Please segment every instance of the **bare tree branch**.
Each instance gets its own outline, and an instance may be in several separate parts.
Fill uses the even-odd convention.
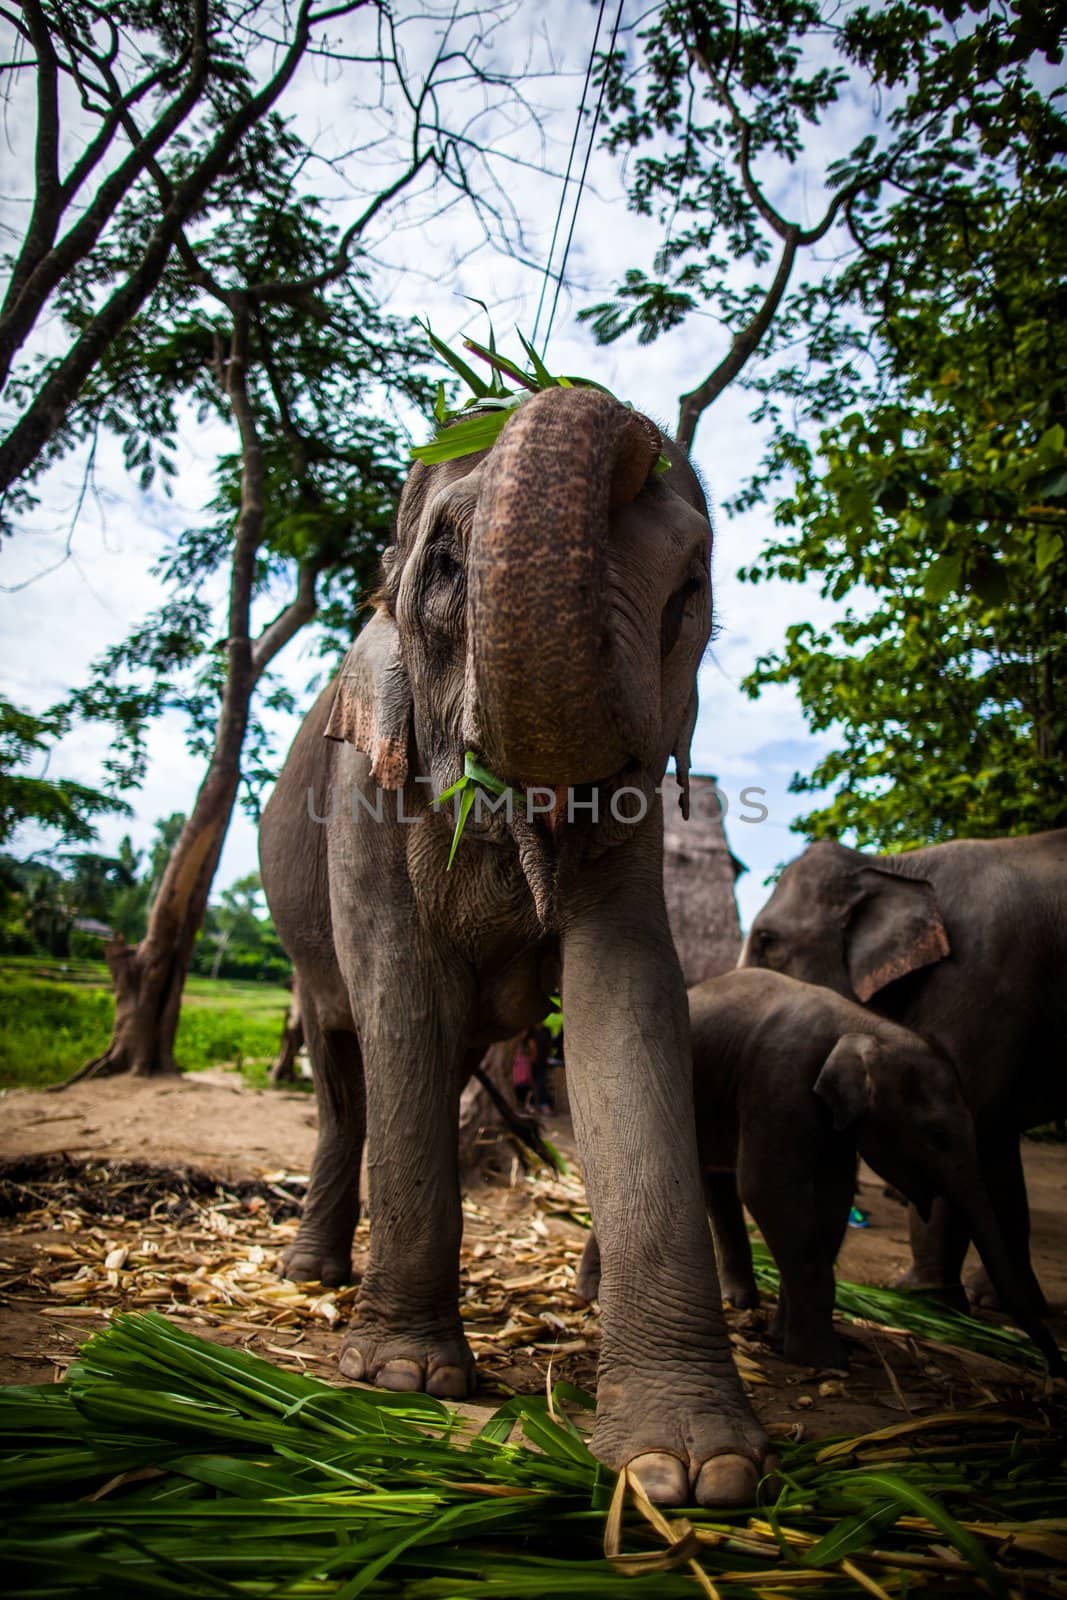
[[[34,325],[46,299],[77,262],[84,259],[126,195],[144,171],[147,158],[156,154],[179,128],[199,98],[207,76],[209,61],[207,0],[192,0],[194,29],[188,76],[181,92],[159,116],[146,137],[102,184],[80,219],[58,243],[37,256],[19,291],[0,317],[0,388],[6,382],[12,359]],[[29,6],[34,9],[38,0],[29,0]]]
[[[787,225],[787,232],[776,272],[757,313],[733,339],[728,353],[701,384],[681,397],[677,435],[677,441],[690,451],[701,415],[741,371],[756,349],[773,320],[786,288],[794,264],[801,235],[795,225]]]
[[[31,404],[0,447],[0,497],[33,463],[64,422],[68,409],[98,360],[159,281],[186,220],[196,211],[214,181],[220,176],[247,131],[274,105],[295,71],[309,40],[310,0],[302,0],[291,41],[270,81],[231,116],[206,154],[174,190],[172,198],[151,235],[136,267],[105,303],[63,359],[49,373]],[[193,0],[202,7],[206,0]],[[361,2],[354,0],[349,10]]]
[[[315,615],[317,608],[316,585],[320,569],[315,563],[303,562],[299,569],[297,596],[261,631],[252,648],[252,667],[257,680],[285,646]]]

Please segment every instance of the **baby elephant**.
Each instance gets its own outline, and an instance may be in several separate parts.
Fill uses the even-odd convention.
[[[770,1335],[787,1360],[811,1367],[842,1367],[844,1350],[833,1329],[834,1267],[853,1201],[857,1152],[926,1216],[935,1197],[944,1195],[964,1212],[989,1276],[1016,1320],[1042,1351],[1052,1371],[1063,1372],[1061,1356],[1042,1322],[1027,1280],[1011,1258],[979,1177],[974,1127],[950,1059],[918,1036],[835,993],[766,969],[744,969],[705,981],[689,991],[698,1145],[724,1296],[740,1307],[759,1303],[741,1202],[749,1208],[778,1264],[781,1280],[779,1307]],[[592,1235],[579,1269],[576,1290],[587,1299],[596,1298],[600,1254]]]

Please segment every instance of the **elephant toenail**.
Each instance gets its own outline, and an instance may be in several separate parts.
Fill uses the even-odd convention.
[[[673,1506],[686,1504],[689,1500],[689,1488],[688,1475],[685,1467],[679,1458],[665,1452],[647,1452],[632,1459],[628,1464],[628,1468],[649,1500],[655,1503]]]
[[[408,1359],[398,1358],[385,1363],[375,1375],[374,1381],[377,1386],[397,1392],[411,1392],[421,1390],[423,1383],[423,1370],[417,1362]]]
[[[345,1376],[355,1381],[360,1381],[364,1379],[366,1369],[364,1359],[360,1351],[353,1346],[342,1350],[339,1360],[339,1371]]]
[[[696,1482],[695,1497],[697,1503],[703,1506],[729,1508],[755,1505],[758,1476],[756,1467],[748,1457],[732,1454],[724,1454],[711,1459],[702,1466]]]
[[[426,1393],[436,1397],[446,1399],[462,1399],[467,1395],[469,1387],[466,1374],[461,1368],[453,1365],[444,1365],[437,1368],[429,1375],[426,1385]]]

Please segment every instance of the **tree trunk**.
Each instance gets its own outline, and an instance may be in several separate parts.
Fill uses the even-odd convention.
[[[146,1076],[177,1071],[174,1050],[183,987],[194,942],[204,915],[240,781],[240,759],[253,683],[250,672],[234,671],[232,661],[212,763],[165,870],[160,888],[150,912],[146,934],[139,944],[130,947],[121,936],[105,945],[105,957],[115,985],[116,1009],[113,1037],[106,1051],[82,1069],[78,1077],[125,1072]]]
[[[262,536],[264,516],[262,447],[248,395],[247,376],[249,312],[246,297],[232,296],[233,328],[229,357],[219,371],[240,433],[242,456],[241,503],[236,523],[230,585],[226,671],[218,726],[209,769],[163,874],[160,888],[151,908],[145,937],[133,948],[120,938],[105,946],[105,956],[115,984],[116,1012],[111,1045],[67,1082],[104,1073],[127,1072],[145,1076],[177,1071],[174,1049],[184,983],[192,948],[204,915],[240,781],[242,752],[254,687],[272,652],[264,650],[262,636],[254,651],[248,628],[256,559]]]
[[[540,1123],[535,1115],[519,1109],[514,1095],[513,1066],[515,1051],[522,1038],[521,1033],[510,1040],[491,1045],[481,1059],[468,1058],[467,1066],[471,1076],[461,1095],[459,1114],[459,1160],[461,1176],[468,1181],[477,1176],[486,1177],[511,1171],[515,1155],[528,1166],[528,1153],[540,1162],[554,1168],[557,1159],[554,1151],[543,1139]]]
[[[294,976],[291,997],[278,1054],[270,1070],[269,1082],[274,1086],[297,1081],[296,1059],[305,1042],[298,980]]]

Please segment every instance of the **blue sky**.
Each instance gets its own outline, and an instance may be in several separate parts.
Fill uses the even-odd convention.
[[[234,442],[226,427],[189,420],[182,433],[182,468],[173,499],[136,490],[112,441],[99,448],[92,486],[72,535],[69,526],[80,488],[82,462],[72,459],[52,470],[38,511],[23,534],[5,546],[0,573],[0,685],[15,702],[39,709],[83,679],[92,657],[120,639],[162,596],[149,567],[210,498],[212,462]],[[505,348],[515,327],[532,328],[560,182],[499,159],[510,155],[563,168],[594,23],[595,10],[552,0],[531,32],[528,10],[513,6],[493,46],[502,59],[531,61],[526,95],[536,106],[542,128],[483,121],[522,229],[521,260],[482,241],[476,219],[460,204],[435,217],[428,199],[382,219],[373,242],[380,296],[397,315],[428,315],[443,337],[485,332],[483,316],[464,296],[486,300]],[[826,620],[838,609],[800,585],[738,583],[735,571],[754,558],[771,529],[771,509],[731,517],[716,509],[715,604],[721,630],[700,674],[701,711],[693,746],[694,770],[716,774],[731,804],[726,823],[732,849],[749,868],[738,887],[746,924],[766,897],[766,874],[801,847],[787,825],[811,800],[787,793],[792,772],[810,770],[828,742],[809,734],[791,689],[777,686],[753,703],[738,687],[758,655],[777,646],[791,620]],[[624,266],[651,264],[659,229],[626,211],[617,164],[599,151],[593,157],[548,355],[549,365],[594,376],[668,426],[675,421],[678,396],[711,368],[726,346],[724,331],[701,316],[646,348],[629,339],[601,351],[575,319],[578,309],[604,296]],[[399,147],[383,114],[353,106],[358,86],[351,72],[306,65],[286,105],[306,137],[337,162],[314,175],[321,189],[331,185],[339,223],[356,213],[369,169],[386,176]],[[101,847],[108,848],[126,831],[143,847],[157,817],[190,806],[202,767],[186,753],[181,721],[169,716],[152,733],[150,774],[144,789],[128,796],[135,819],[101,826]],[[731,498],[761,456],[764,435],[748,420],[749,398],[737,388],[724,394],[700,424],[694,455],[717,508]],[[822,165],[872,125],[872,106],[849,98],[797,168],[763,174],[778,208],[809,221],[823,209]],[[22,213],[29,191],[31,110],[21,116],[17,99],[8,107],[5,131],[10,157],[0,217]],[[79,727],[52,756],[49,772],[93,782],[106,746],[105,730]],[[238,814],[227,842],[215,891],[256,865],[254,828]],[[319,669],[310,631],[291,643],[278,668],[306,706],[308,681]],[[736,820],[742,788],[765,789],[769,817],[756,826]],[[62,331],[52,323],[41,328],[41,348],[58,349]],[[279,751],[293,735],[295,719],[277,717]],[[422,442],[430,423],[411,417],[412,439]],[[411,44],[412,62],[429,46],[427,35]],[[18,846],[31,849],[40,841],[27,830]],[[561,73],[554,79],[537,74],[554,64]]]

